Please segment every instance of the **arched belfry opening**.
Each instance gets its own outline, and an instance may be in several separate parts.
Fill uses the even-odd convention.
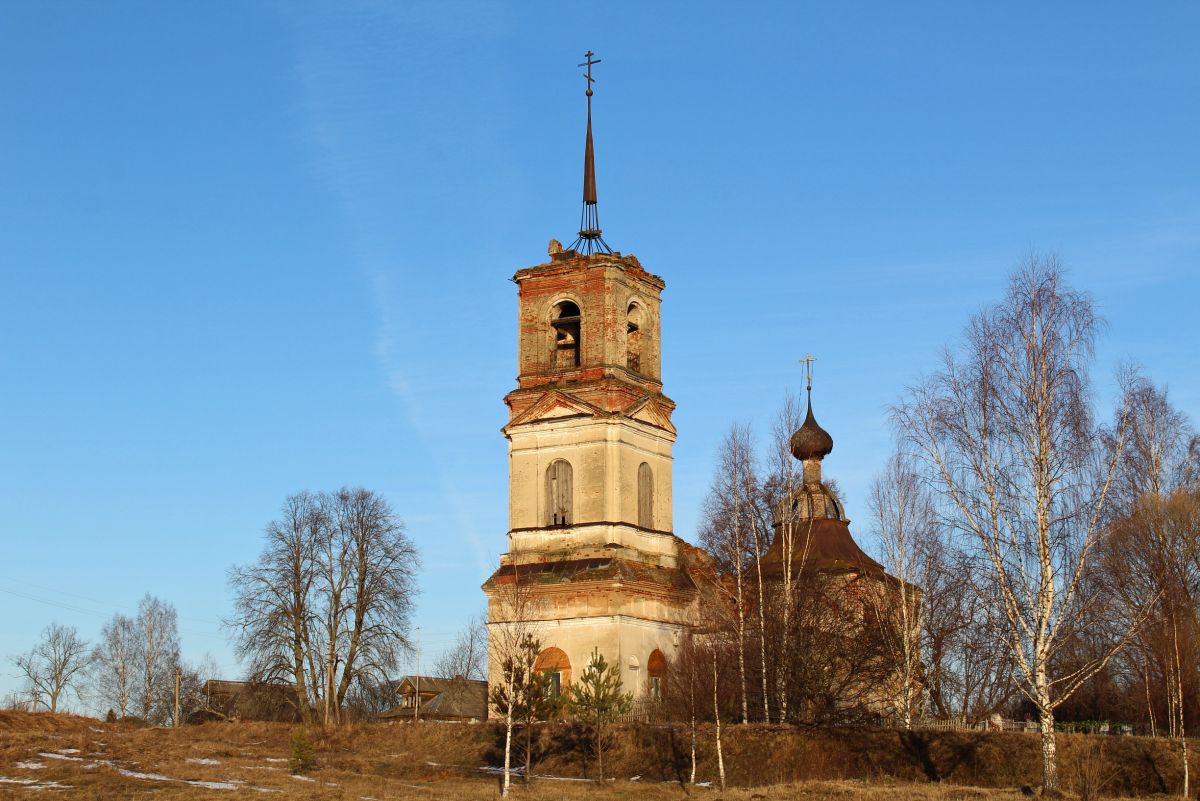
[[[580,335],[581,331],[581,313],[577,304],[568,300],[556,304],[552,310],[550,323],[552,336],[551,366],[555,368],[571,368],[579,366],[581,349]]]
[[[546,474],[547,526],[566,526],[572,524],[573,514],[573,472],[571,464],[563,459],[557,459],[548,466]]]
[[[626,333],[626,366],[630,371],[640,373],[641,369],[642,339],[643,335],[643,312],[641,306],[636,303],[631,303],[627,310]]]

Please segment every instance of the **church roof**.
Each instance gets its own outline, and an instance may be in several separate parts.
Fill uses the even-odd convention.
[[[694,585],[684,570],[654,565],[617,557],[593,557],[561,561],[503,565],[484,584],[485,589],[520,581],[527,581],[540,586],[585,582],[611,582],[615,581],[647,583],[678,590],[691,590]]]
[[[850,533],[847,521],[834,518],[811,518],[795,521],[792,561],[796,573],[810,570],[821,571],[858,571],[884,574],[884,568],[864,552],[856,543]],[[781,574],[784,570],[783,540],[782,531],[778,529],[775,539],[763,560],[764,572],[775,575]]]

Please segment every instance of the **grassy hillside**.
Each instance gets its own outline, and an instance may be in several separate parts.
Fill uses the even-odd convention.
[[[314,771],[298,779],[287,772],[293,726],[267,723],[216,723],[177,729],[139,728],[74,716],[0,712],[0,798],[44,797],[46,791],[63,798],[226,799],[265,796],[281,799],[489,799],[498,797],[498,777],[485,769],[501,764],[502,733],[497,727],[438,724],[359,725],[310,731],[319,763]],[[1031,735],[934,734],[911,737],[892,732],[845,730],[810,731],[773,727],[727,727],[726,770],[733,788],[726,792],[681,784],[690,769],[689,734],[685,729],[630,726],[616,733],[607,763],[620,780],[600,784],[579,780],[591,772],[586,731],[570,725],[554,723],[539,730],[535,775],[547,776],[517,787],[513,797],[551,801],[582,799],[788,799],[911,799],[915,801],[1021,798],[1020,787],[1037,782],[1037,740]],[[1106,795],[1145,795],[1177,789],[1178,759],[1165,742],[1131,738],[1062,738],[1064,780],[1075,787],[1081,777],[1103,782]],[[700,736],[698,781],[713,781],[716,766],[710,731]]]

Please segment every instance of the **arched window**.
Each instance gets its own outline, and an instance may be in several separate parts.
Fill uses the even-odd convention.
[[[648,688],[650,697],[654,700],[661,700],[665,696],[666,686],[667,663],[664,654],[656,648],[650,655],[647,662]]]
[[[644,462],[639,465],[638,474],[638,525],[644,528],[654,529],[654,487],[652,470],[648,463]]]
[[[570,686],[571,674],[571,668],[568,656],[560,649],[553,646],[542,651],[537,657],[534,667],[535,672],[546,674],[549,678],[548,693],[553,697],[558,697],[565,693]]]
[[[569,368],[579,366],[581,349],[580,336],[581,314],[578,306],[572,301],[562,301],[554,306],[551,313],[552,344],[551,363],[552,368]]]
[[[553,526],[563,526],[571,524],[573,517],[573,506],[572,467],[568,461],[560,459],[550,463],[546,474],[547,524]]]
[[[641,372],[642,309],[637,303],[630,303],[627,312],[627,367],[631,372]]]

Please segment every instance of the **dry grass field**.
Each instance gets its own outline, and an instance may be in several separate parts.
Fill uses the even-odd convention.
[[[76,799],[229,799],[238,798],[391,800],[396,799],[498,799],[500,777],[486,768],[495,752],[494,729],[447,725],[361,725],[311,732],[319,765],[305,776],[291,776],[287,764],[293,727],[279,723],[212,724],[176,729],[139,728],[73,716],[0,712],[0,798],[58,797]],[[732,788],[722,792],[710,786],[689,786],[660,777],[625,777],[602,783],[580,779],[569,763],[547,758],[541,778],[514,787],[513,798],[541,801],[628,799],[727,799],[740,801],[852,799],[934,801],[1023,798],[1019,788],[990,789],[883,776],[870,779],[822,779]]]

